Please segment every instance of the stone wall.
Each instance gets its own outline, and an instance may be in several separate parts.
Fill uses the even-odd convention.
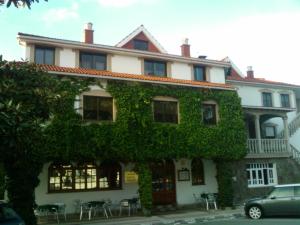
[[[276,164],[278,183],[279,184],[300,183],[300,165],[295,161],[291,158],[270,158],[268,159],[244,159],[233,164],[233,174],[235,174],[235,177],[233,177],[234,199],[234,205],[240,205],[244,203],[247,199],[259,196],[263,196],[267,194],[273,187],[268,187],[248,188],[247,181],[246,164],[251,163],[274,163]]]

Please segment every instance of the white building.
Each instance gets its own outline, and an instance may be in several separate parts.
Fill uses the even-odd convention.
[[[292,163],[298,159],[300,146],[298,135],[299,119],[297,108],[299,102],[300,90],[298,86],[262,80],[253,78],[251,73],[245,79],[232,62],[224,60],[220,61],[207,59],[204,57],[194,58],[190,56],[190,48],[187,38],[181,46],[182,56],[168,54],[152,35],[142,25],[122,40],[115,46],[102,45],[93,43],[93,35],[92,24],[88,23],[85,29],[83,42],[66,40],[19,33],[18,38],[19,42],[25,49],[26,60],[40,64],[50,73],[82,77],[94,77],[99,79],[101,86],[92,86],[90,90],[78,96],[79,102],[75,106],[83,114],[83,118],[88,117],[84,107],[84,101],[90,101],[91,97],[104,98],[111,107],[103,116],[108,120],[115,121],[117,112],[110,94],[106,92],[105,87],[108,80],[118,80],[157,84],[162,84],[180,87],[192,87],[198,89],[232,91],[236,89],[242,100],[249,138],[247,142],[249,151],[245,159],[237,164],[236,176],[234,180],[244,185],[237,194],[237,201],[244,199],[252,190],[285,182],[293,182],[299,175],[297,170],[290,177],[279,178],[281,170],[279,166],[287,161]],[[104,163],[87,164],[80,168],[75,165],[62,165],[58,168],[55,164],[47,163],[44,167],[40,177],[41,182],[36,191],[36,198],[37,204],[44,204],[62,201],[67,205],[68,212],[74,212],[73,204],[78,199],[86,201],[110,198],[113,202],[117,202],[121,199],[137,196],[138,186],[132,164],[116,163],[108,165]],[[218,188],[215,163],[210,159],[201,159],[194,162],[189,159],[184,158],[177,160],[170,160],[163,164],[157,164],[153,174],[153,198],[154,204],[171,204],[182,205],[196,203],[192,193],[218,193]],[[209,102],[207,109],[214,122],[218,121],[217,105],[213,102]],[[179,171],[188,171],[191,177],[185,180],[179,180]],[[156,101],[173,102],[177,104],[177,100],[163,96],[158,96]],[[193,167],[196,163],[199,174],[194,180]],[[91,177],[81,182],[83,171]],[[232,66],[231,75],[226,77],[227,71]],[[168,190],[158,185],[161,181]],[[159,171],[167,171],[163,176]],[[63,171],[63,175],[58,173],[57,170]],[[292,165],[299,169],[300,165]],[[101,176],[97,171],[103,171]],[[176,115],[176,124],[179,121]],[[116,177],[111,181],[111,177]]]
[[[233,87],[225,83],[225,69],[231,67],[228,62],[207,59],[203,57],[197,58],[190,57],[190,48],[187,38],[181,46],[182,55],[176,55],[168,54],[152,35],[142,26],[139,27],[115,46],[102,45],[93,43],[93,35],[92,24],[88,23],[84,30],[84,42],[64,40],[21,33],[17,34],[19,42],[25,49],[26,60],[40,64],[50,73],[64,75],[98,78],[103,86],[92,86],[90,91],[84,93],[78,97],[81,101],[74,107],[82,109],[85,99],[92,96],[96,97],[111,98],[110,94],[106,92],[105,87],[107,80],[119,80],[176,86],[213,90],[234,91]],[[112,165],[99,164],[86,165],[80,169],[71,164],[58,166],[50,163],[45,165],[40,176],[41,183],[36,190],[36,198],[37,204],[44,204],[62,201],[67,205],[68,212],[73,212],[73,205],[76,199],[87,201],[110,198],[114,203],[126,198],[137,196],[138,186],[137,181],[134,176],[132,164],[116,163]],[[171,204],[182,205],[195,203],[193,193],[199,194],[204,193],[215,193],[219,191],[216,179],[216,167],[211,159],[201,159],[197,162],[193,162],[189,159],[183,158],[178,160],[170,160],[163,164],[158,164],[153,172],[153,198],[154,204]],[[207,109],[215,123],[218,119],[215,103],[209,102]],[[99,176],[97,170],[112,174],[116,177],[113,183],[109,181],[109,175],[103,175],[99,184],[93,181]],[[111,112],[107,112],[106,119],[114,121],[116,117],[116,108],[112,106]],[[194,178],[195,174],[191,174],[193,163],[197,165],[200,172],[199,177]],[[178,172],[178,171],[187,171],[190,176],[180,181]],[[81,183],[80,177],[83,170],[92,177]],[[155,100],[176,102],[178,101],[171,98],[159,96]],[[155,186],[161,182],[168,189]],[[75,175],[75,183],[68,178]],[[85,110],[78,111],[86,117]],[[159,171],[168,171],[163,176]],[[57,171],[63,171],[63,175]],[[113,105],[113,102],[107,104]]]
[[[227,78],[227,82],[237,88],[238,93],[241,98],[243,108],[245,116],[245,122],[248,138],[247,142],[248,152],[244,160],[240,161],[236,166],[236,201],[239,202],[247,198],[266,194],[271,187],[277,184],[296,183],[300,181],[300,134],[299,130],[300,124],[300,86],[284,83],[266,80],[262,78],[255,78],[253,69],[249,66],[246,77],[241,72],[228,57],[224,60],[232,64],[230,75]]]

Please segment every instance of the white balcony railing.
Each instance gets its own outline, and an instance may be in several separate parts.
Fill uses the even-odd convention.
[[[248,139],[247,143],[248,149],[248,154],[270,154],[287,153],[289,152],[288,145],[288,141],[285,139]]]

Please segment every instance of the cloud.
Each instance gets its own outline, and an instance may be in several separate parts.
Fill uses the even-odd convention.
[[[60,8],[50,9],[42,16],[42,20],[47,24],[50,25],[55,23],[64,21],[78,18],[79,17],[78,10],[79,6],[78,3],[74,3],[68,8]]]
[[[157,2],[160,0],[98,0],[98,2],[101,6],[108,7],[114,7],[118,8],[127,7],[137,4],[152,4]]]

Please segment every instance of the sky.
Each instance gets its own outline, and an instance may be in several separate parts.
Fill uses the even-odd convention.
[[[99,44],[112,45],[116,44],[135,29],[142,24],[159,42],[170,54],[180,54],[180,46],[184,38],[188,38],[191,46],[191,56],[205,55],[210,59],[220,60],[228,56],[241,71],[246,74],[247,66],[252,66],[256,77],[300,85],[300,0],[51,0],[47,2],[41,1],[33,4],[31,10],[26,8],[0,7],[0,52],[6,60],[19,60],[24,59],[24,51],[17,42],[17,33],[20,32],[78,41],[82,41],[84,25],[88,22],[92,22],[94,31],[94,42]]]

